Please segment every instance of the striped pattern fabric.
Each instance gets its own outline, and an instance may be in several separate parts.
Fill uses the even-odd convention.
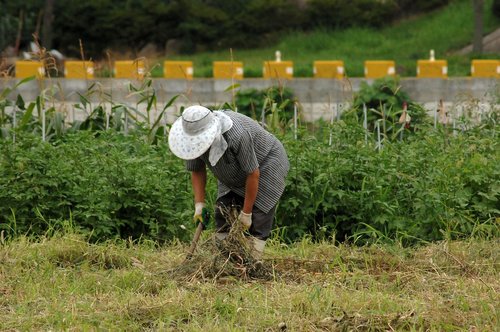
[[[244,115],[231,111],[224,111],[233,121],[233,127],[223,135],[228,144],[228,148],[215,166],[211,166],[208,160],[208,151],[198,158],[186,161],[186,167],[188,171],[201,171],[207,166],[218,180],[218,199],[231,191],[244,198],[245,192],[245,183],[248,174],[259,168],[260,173],[259,188],[255,203],[257,208],[266,213],[270,211],[277,203],[285,188],[285,179],[289,169],[289,162],[283,145],[277,138],[263,128],[254,120]]]

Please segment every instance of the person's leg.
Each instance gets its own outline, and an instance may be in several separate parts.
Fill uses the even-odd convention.
[[[249,243],[252,249],[252,254],[254,258],[259,260],[262,256],[266,242],[267,238],[269,238],[273,223],[275,212],[276,206],[266,213],[255,207],[252,212],[252,224],[248,232],[253,236],[249,238]]]
[[[252,213],[252,224],[249,230],[250,234],[255,237],[262,240],[266,240],[270,235],[272,229],[276,206],[266,213],[255,207],[254,206]]]

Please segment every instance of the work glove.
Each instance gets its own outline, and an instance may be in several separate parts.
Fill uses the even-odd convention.
[[[205,229],[207,227],[209,220],[209,214],[208,210],[205,206],[205,203],[201,202],[197,202],[196,204],[195,202],[195,212],[193,218],[193,219],[196,224],[198,223],[202,223]]]
[[[251,226],[252,222],[252,213],[248,213],[248,214],[242,211],[241,211],[239,215],[238,220],[242,225],[244,230],[248,230]]]

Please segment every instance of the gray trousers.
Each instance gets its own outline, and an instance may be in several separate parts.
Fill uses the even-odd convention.
[[[238,215],[242,208],[244,202],[244,198],[230,191],[229,193],[217,199],[215,213],[216,232],[228,232],[230,228],[230,225],[226,219],[227,212],[232,208],[236,208]],[[256,207],[254,205],[252,212],[252,224],[249,230],[250,235],[262,240],[266,240],[270,235],[273,223],[276,207],[275,205],[268,213],[265,213]]]

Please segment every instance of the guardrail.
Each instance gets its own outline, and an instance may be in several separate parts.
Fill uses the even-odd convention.
[[[115,61],[113,65],[113,77],[118,78],[143,79],[146,74],[145,60],[137,60]],[[313,62],[313,68],[314,78],[342,79],[346,75],[343,60],[318,60]],[[446,59],[417,60],[417,78],[448,78],[448,65]],[[191,80],[194,76],[194,67],[192,61],[163,61],[163,79],[184,79]],[[386,76],[393,76],[397,74],[395,60],[366,60],[364,64],[364,78],[374,79]],[[244,79],[244,66],[243,62],[227,61],[213,61],[213,79]],[[95,79],[95,67],[93,61],[65,61],[64,66],[64,77],[74,79]],[[277,61],[263,61],[263,78],[294,79],[293,61]],[[471,61],[471,78],[500,78],[500,60],[494,59],[489,60],[479,59]],[[25,78],[31,76],[44,77],[46,74],[44,64],[40,61],[16,61],[15,68],[15,78]]]

